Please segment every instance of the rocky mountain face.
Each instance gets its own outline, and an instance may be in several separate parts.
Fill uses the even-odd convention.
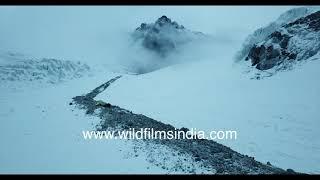
[[[300,61],[305,60],[315,55],[319,52],[320,48],[320,11],[316,11],[310,14],[306,13],[302,13],[308,15],[298,18],[291,22],[290,21],[284,24],[279,27],[274,29],[274,31],[258,42],[254,43],[250,48],[245,57],[245,61],[249,61],[252,66],[259,70],[266,70],[273,69],[276,71],[280,70],[284,70],[292,67],[295,63]]]
[[[156,53],[162,57],[165,57],[171,52],[178,48],[179,46],[204,36],[205,35],[199,32],[194,32],[187,29],[182,25],[180,25],[176,22],[165,16],[158,18],[154,23],[146,24],[148,23],[143,23],[133,32],[132,36],[135,42],[140,43],[146,49]]]
[[[237,53],[236,58],[238,60],[243,60],[248,54],[248,53],[253,46],[263,41],[275,31],[279,29],[284,25],[288,23],[292,22],[302,17],[304,17],[310,14],[315,12],[320,9],[319,7],[301,7],[297,8],[291,9],[280,15],[275,21],[264,27],[260,28],[256,30],[251,34],[247,37],[243,44],[243,46],[239,52]]]
[[[279,29],[275,31],[270,35],[265,40],[251,48],[247,57],[246,56],[246,60],[251,60],[251,64],[260,70],[265,70],[270,69],[276,66],[282,65],[281,69],[291,65],[291,62],[304,60],[315,55],[319,52],[320,48],[320,10],[305,17],[300,18],[293,22],[286,24]]]

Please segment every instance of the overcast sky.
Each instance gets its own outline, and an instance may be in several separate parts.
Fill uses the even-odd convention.
[[[41,57],[47,56],[60,58],[75,59],[101,58],[103,54],[112,53],[111,47],[115,47],[120,41],[119,39],[124,38],[125,34],[133,30],[143,22],[153,22],[160,16],[165,15],[183,25],[189,29],[199,31],[206,33],[242,39],[256,29],[269,23],[277,18],[281,14],[294,6],[283,6],[104,6],[100,7],[94,6],[56,6],[28,6],[14,7],[6,6],[0,8],[0,49],[19,52]]]

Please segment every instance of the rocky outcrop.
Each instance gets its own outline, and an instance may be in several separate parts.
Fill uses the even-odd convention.
[[[159,18],[154,23],[146,24],[148,23],[143,23],[133,32],[132,36],[135,42],[139,43],[146,49],[156,53],[162,57],[166,56],[171,52],[178,48],[181,45],[189,42],[195,39],[200,38],[204,35],[199,32],[193,32],[185,28],[184,26],[180,25],[176,22],[165,16],[163,16]]]
[[[246,61],[250,60],[252,66],[254,66],[260,70],[267,70],[276,67],[277,70],[284,69],[292,66],[294,62],[298,61],[305,60],[315,55],[319,52],[320,48],[320,10],[309,15],[300,18],[292,22],[285,24],[279,28],[269,35],[262,41],[253,45],[245,59]]]
[[[291,60],[296,58],[296,54],[288,52],[287,47],[288,47],[288,43],[290,39],[290,35],[284,34],[280,33],[282,32],[276,31],[270,35],[271,43],[273,44],[267,45],[268,44],[263,44],[259,46],[255,45],[256,46],[252,47],[246,59],[247,60],[251,59],[252,66],[256,66],[256,68],[260,70],[264,70],[269,69],[280,64],[285,60]]]
[[[278,30],[284,25],[294,21],[302,17],[304,17],[317,11],[320,10],[320,7],[314,6],[310,7],[300,7],[291,9],[280,15],[275,21],[264,27],[260,28],[256,30],[251,34],[247,37],[243,44],[243,46],[240,51],[236,54],[236,60],[240,61],[244,59],[248,54],[248,53],[252,47],[253,47],[257,44],[263,41],[274,32]]]

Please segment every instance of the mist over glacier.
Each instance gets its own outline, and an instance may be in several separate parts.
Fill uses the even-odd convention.
[[[132,66],[137,66],[137,63],[131,63],[137,61],[140,66],[149,65],[155,62],[153,69],[171,64],[169,63],[160,66],[162,60],[139,48],[132,46],[131,42],[130,35],[141,23],[152,23],[163,14],[189,29],[194,31],[198,31],[212,36],[212,41],[207,43],[207,46],[195,44],[189,48],[193,50],[183,50],[183,56],[178,55],[171,57],[167,61],[175,63],[180,62],[184,62],[190,60],[198,60],[207,56],[213,58],[215,53],[220,52],[219,49],[221,43],[232,41],[240,45],[243,40],[249,33],[258,28],[267,24],[274,19],[281,13],[292,7],[261,7],[257,6],[245,7],[234,7],[230,6],[212,7],[204,7],[200,6],[194,7],[163,6],[151,7],[128,7],[124,6],[114,7],[71,7],[57,7],[53,6],[49,7],[42,6],[34,7],[0,7],[0,23],[2,28],[0,30],[0,50],[21,53],[31,57],[43,58],[41,57],[83,61],[95,65],[105,65],[105,67],[123,71],[132,69]]]

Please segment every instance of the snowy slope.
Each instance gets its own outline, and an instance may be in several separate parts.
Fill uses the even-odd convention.
[[[84,94],[108,80],[119,74],[106,71],[95,72],[93,76],[87,76],[63,82],[41,86],[42,81],[35,81],[31,84],[22,80],[12,81],[9,89],[5,81],[0,88],[1,93],[0,100],[0,140],[1,144],[0,153],[0,174],[48,174],[46,173],[71,174],[75,173],[82,174],[90,174],[94,173],[103,174],[139,174],[143,173],[154,174],[179,173],[187,173],[181,170],[184,170],[191,167],[192,172],[197,173],[211,173],[201,167],[201,163],[194,163],[192,158],[187,155],[178,157],[173,150],[161,145],[150,145],[140,141],[110,140],[85,140],[81,131],[87,131],[96,130],[95,127],[99,124],[100,118],[93,116],[85,115],[85,111],[69,105],[73,97]],[[181,158],[188,162],[190,163],[181,164]],[[178,164],[182,169],[175,170]]]
[[[85,115],[85,113],[68,105],[74,96],[85,93],[109,78],[113,77],[115,74],[110,73],[108,74],[101,74],[94,77],[89,77],[67,82],[44,88],[35,88],[31,89],[27,87],[19,91],[12,91],[11,89],[1,88],[0,105],[0,139],[1,143],[0,154],[0,173],[68,173],[79,173],[81,174],[90,173],[166,173],[160,168],[151,166],[146,157],[145,153],[141,153],[136,157],[132,152],[133,142],[105,140],[106,141],[89,141],[82,138],[82,130],[94,130],[94,125],[98,123],[98,119]],[[82,86],[85,81],[86,86]]]
[[[317,139],[320,135],[319,128],[320,87],[317,83],[320,63],[320,56],[302,66],[290,71],[282,73],[267,79],[257,80],[250,79],[250,75],[241,73],[240,66],[232,64],[232,53],[226,53],[222,52],[220,56],[215,57],[214,59],[176,65],[154,72],[142,75],[128,75],[121,78],[105,92],[97,96],[96,100],[101,99],[105,101],[164,122],[169,123],[177,127],[185,127],[208,131],[215,130],[237,130],[239,136],[237,140],[231,141],[226,140],[221,142],[239,152],[253,156],[258,160],[265,163],[269,161],[280,168],[292,168],[297,171],[311,173],[319,173],[320,153],[320,143]],[[228,50],[232,52],[232,48]]]
[[[179,128],[184,127],[207,131],[216,130],[237,130],[238,140],[217,141],[242,154],[248,155],[263,163],[271,162],[275,166],[285,169],[290,168],[299,172],[320,173],[320,143],[317,139],[319,134],[320,86],[317,79],[320,65],[320,53],[298,64],[296,68],[265,79],[258,80],[251,77],[263,72],[255,69],[243,74],[243,62],[234,63],[233,58],[241,43],[234,41],[235,32],[221,36],[189,43],[191,30],[181,34],[183,38],[174,39],[179,34],[164,31],[160,39],[172,40],[175,45],[180,44],[178,49],[165,58],[157,56],[138,46],[133,46],[124,36],[122,26],[130,32],[129,24],[136,28],[136,22],[144,18],[137,12],[136,21],[128,23],[127,17],[105,21],[124,24],[112,27],[107,22],[105,29],[99,26],[85,27],[81,19],[82,24],[65,23],[74,20],[62,21],[61,32],[67,30],[66,37],[75,34],[74,29],[83,29],[84,33],[74,37],[77,41],[59,36],[49,36],[56,28],[47,34],[46,29],[38,28],[44,31],[44,36],[36,36],[30,33],[30,39],[23,42],[29,45],[31,39],[41,44],[56,40],[60,42],[43,48],[33,47],[41,54],[50,54],[57,51],[59,55],[57,59],[51,58],[31,58],[23,54],[0,52],[0,173],[150,173],[180,173],[174,170],[178,166],[185,170],[192,166],[192,172],[209,173],[189,157],[177,156],[172,150],[162,146],[148,145],[133,141],[88,141],[83,139],[82,130],[93,130],[100,120],[92,116],[86,115],[84,111],[69,105],[73,97],[85,94],[119,74],[123,76],[95,98],[119,106],[135,113],[144,115]],[[238,56],[243,58],[254,44],[264,39],[279,27],[302,16],[310,14],[318,8],[306,8],[302,7],[286,12],[275,22],[264,28],[259,29],[249,36]],[[64,60],[70,52],[77,59],[82,59],[86,55],[88,65],[75,61]],[[91,28],[96,30],[93,37],[79,38],[88,33]],[[55,22],[42,18],[51,26],[56,26]],[[26,35],[15,32],[13,37],[19,34],[17,40]],[[192,25],[188,18],[181,23]],[[94,22],[91,16],[86,16],[88,22]],[[8,41],[13,44],[21,44],[22,41]],[[195,23],[195,29],[202,29],[199,24]],[[147,73],[139,75],[130,75],[129,73]],[[42,42],[40,37],[50,37]],[[19,21],[13,21],[12,25],[18,25]],[[110,17],[120,12],[116,10]],[[172,24],[180,29],[177,23]],[[93,38],[99,39],[98,44]],[[315,34],[311,39],[319,35]]]

